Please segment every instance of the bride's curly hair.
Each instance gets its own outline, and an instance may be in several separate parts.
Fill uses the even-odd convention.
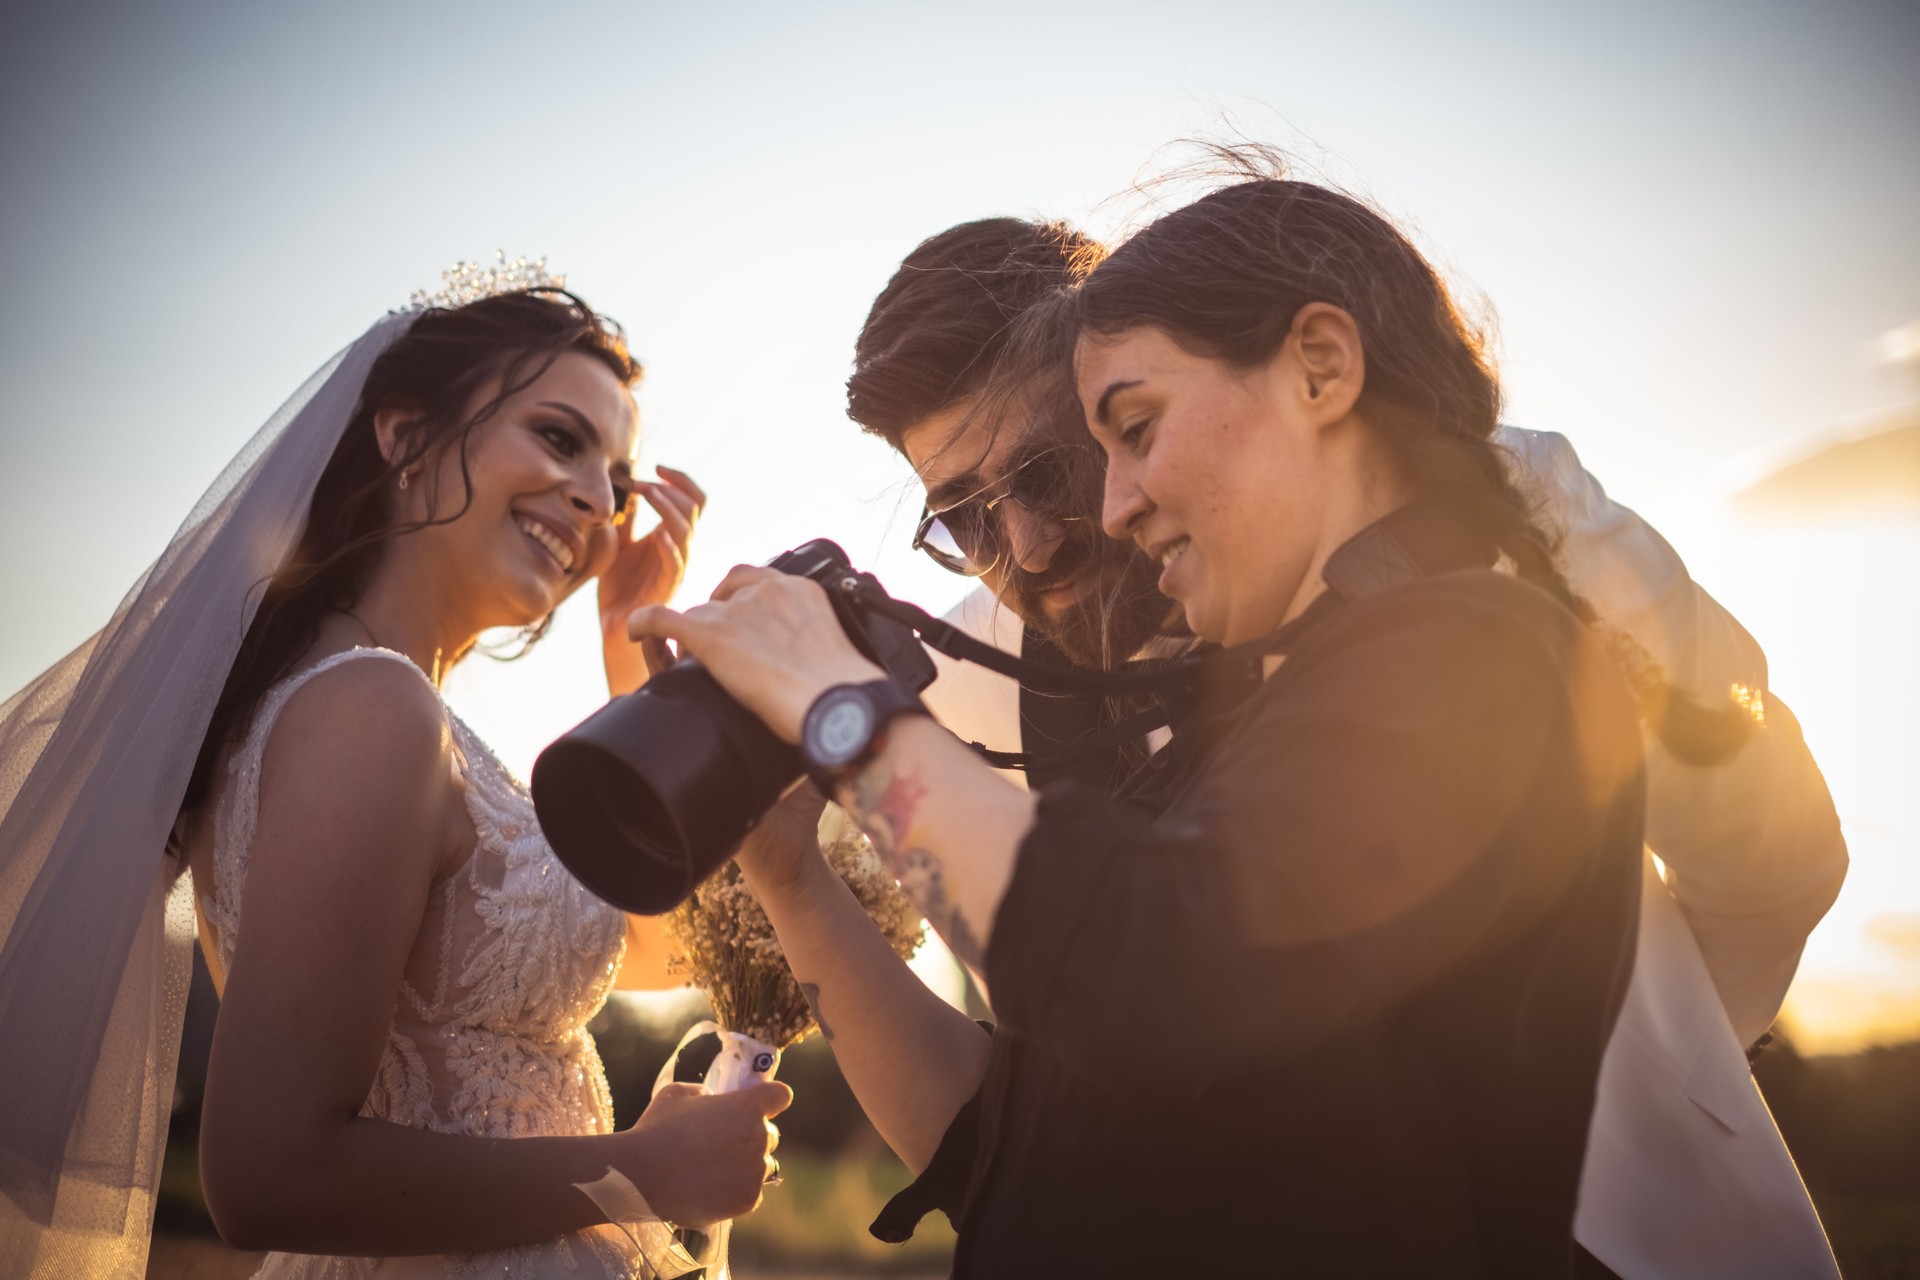
[[[208,793],[213,765],[226,745],[242,734],[264,692],[291,672],[315,641],[326,613],[351,609],[359,602],[387,543],[398,536],[461,518],[472,501],[467,450],[472,431],[495,416],[505,401],[537,380],[564,353],[577,351],[597,359],[629,388],[642,377],[642,366],[629,352],[622,329],[567,290],[545,288],[501,294],[454,308],[429,308],[372,364],[353,415],[317,483],[303,530],[290,557],[271,578],[225,684],[197,758],[182,810],[196,809]],[[462,482],[456,508],[443,513],[431,488],[426,519],[398,520],[395,492],[402,471],[451,453],[459,458]],[[410,412],[395,459],[384,456],[374,429],[375,414],[391,407]],[[519,653],[538,641],[551,623],[551,614],[523,632]],[[489,386],[493,392],[472,411],[468,407]]]
[[[1505,452],[1495,441],[1502,395],[1483,334],[1463,317],[1433,266],[1391,222],[1360,201],[1319,184],[1287,178],[1284,156],[1265,147],[1208,146],[1208,164],[1231,183],[1156,220],[1108,254],[1077,288],[1064,291],[1032,317],[1034,329],[1023,335],[1024,363],[1060,364],[1075,334],[1115,335],[1142,325],[1157,328],[1191,352],[1244,368],[1265,363],[1281,348],[1301,307],[1316,301],[1334,304],[1354,317],[1366,350],[1366,382],[1358,407],[1406,476],[1488,539],[1524,579],[1548,593],[1600,634],[1640,703],[1643,718],[1670,751],[1690,764],[1714,763],[1728,758],[1754,729],[1752,715],[1727,697],[1711,705],[1669,685],[1660,666],[1623,631],[1604,622],[1572,588],[1559,567],[1557,538],[1512,477]]]

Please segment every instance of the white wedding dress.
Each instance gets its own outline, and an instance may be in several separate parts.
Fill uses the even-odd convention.
[[[607,1001],[625,946],[625,917],[581,886],[561,865],[541,833],[529,795],[475,735],[448,710],[466,802],[477,837],[473,854],[431,897],[408,966],[373,1087],[359,1114],[414,1128],[492,1138],[600,1134],[612,1129],[611,1103],[602,1065],[587,1025]],[[322,1280],[463,1277],[589,1280],[643,1275],[638,1253],[623,1231],[605,1226],[511,1249],[464,1255],[370,1259],[272,1253],[256,1276],[273,1280]],[[212,885],[199,899],[223,970],[230,966],[243,921],[244,890],[258,813],[261,759],[274,722],[291,695],[316,676],[352,659],[412,662],[391,650],[362,648],[336,654],[282,681],[263,698],[245,740],[230,754],[213,808]]]

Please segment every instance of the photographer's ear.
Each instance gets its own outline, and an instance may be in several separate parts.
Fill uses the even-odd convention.
[[[1282,361],[1290,365],[1290,384],[1298,405],[1312,426],[1325,427],[1343,419],[1354,409],[1365,384],[1365,354],[1357,324],[1346,310],[1328,303],[1316,302],[1303,306],[1295,317],[1282,352]]]

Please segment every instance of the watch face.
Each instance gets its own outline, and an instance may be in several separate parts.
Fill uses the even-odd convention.
[[[850,689],[847,696],[838,698],[821,708],[809,730],[811,752],[821,763],[830,765],[843,763],[854,758],[865,748],[872,735],[873,714],[864,697]]]

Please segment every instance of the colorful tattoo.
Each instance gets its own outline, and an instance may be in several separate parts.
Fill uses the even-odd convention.
[[[883,761],[877,761],[852,780],[849,790],[854,817],[867,833],[906,893],[956,956],[976,970],[984,965],[984,951],[950,891],[946,874],[936,855],[925,846],[910,843],[914,818],[928,790],[915,774],[897,773]]]
[[[888,856],[905,845],[920,803],[928,793],[925,786],[913,775],[898,776],[884,764],[876,763],[853,780],[852,793],[856,815],[882,852]]]

